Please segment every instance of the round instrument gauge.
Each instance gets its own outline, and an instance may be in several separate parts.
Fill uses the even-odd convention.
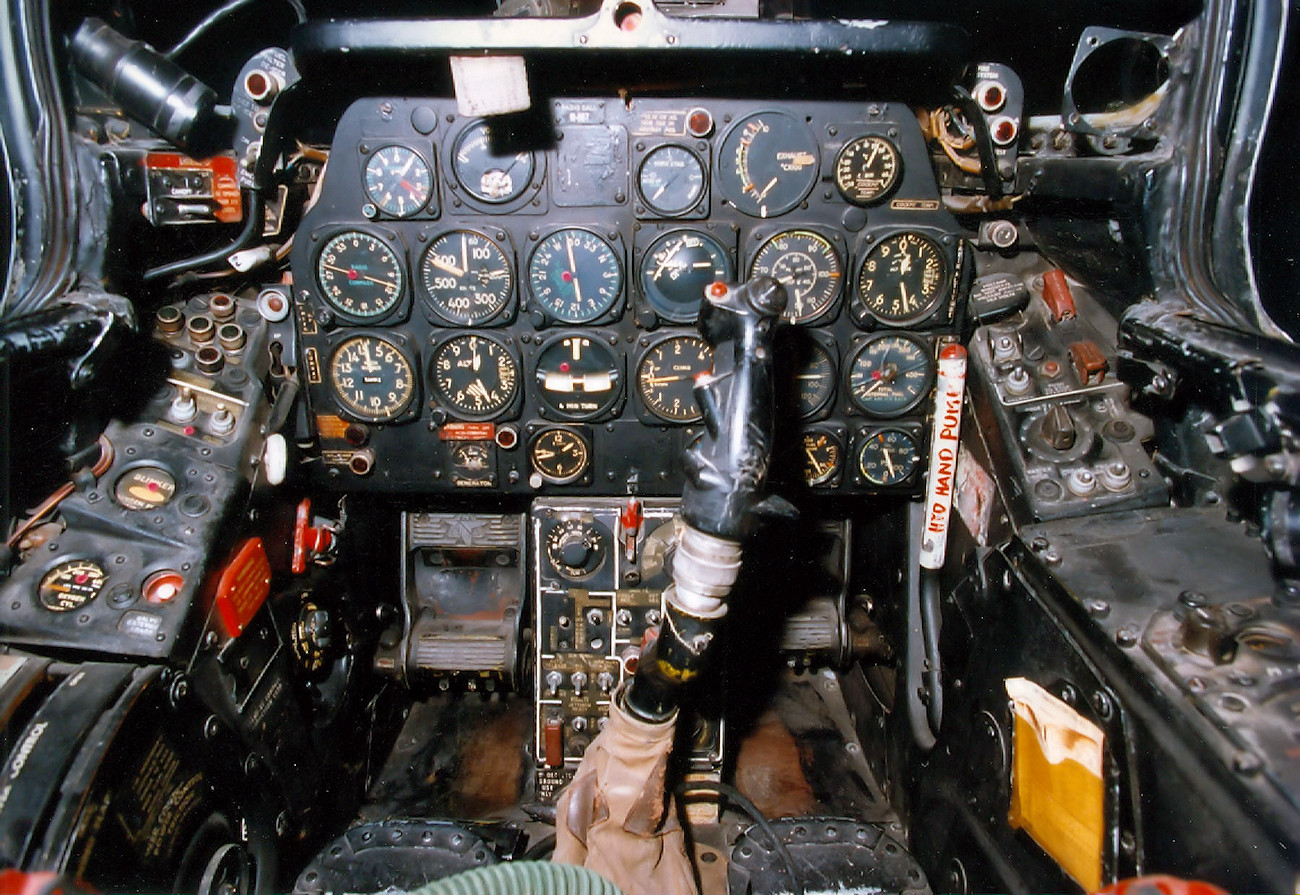
[[[580,479],[588,469],[591,461],[591,448],[589,442],[582,434],[569,428],[557,427],[542,430],[533,440],[529,449],[530,461],[535,472],[546,482],[563,485]]]
[[[494,241],[481,233],[461,229],[441,234],[432,241],[422,256],[420,270],[421,284],[436,314],[451,324],[470,327],[483,324],[493,319],[505,308],[512,294],[514,278],[510,262],[504,250]]]
[[[698,421],[702,416],[694,397],[694,383],[697,376],[713,369],[713,350],[702,338],[692,335],[679,335],[669,337],[652,345],[641,358],[637,371],[637,389],[647,410],[660,419],[675,423],[687,423]]]
[[[364,172],[365,191],[368,198],[379,210],[394,217],[403,218],[417,214],[427,203],[432,192],[433,176],[429,164],[415,151],[405,146],[395,144],[382,147],[374,152],[367,161]]]
[[[820,486],[830,482],[838,475],[843,459],[843,446],[839,438],[832,432],[825,429],[814,429],[804,433],[801,440],[804,480],[810,486]]]
[[[719,185],[726,198],[740,211],[751,216],[765,218],[782,214],[796,207],[808,194],[816,182],[818,171],[818,144],[805,123],[796,117],[782,112],[771,111],[753,114],[737,122],[723,140],[719,155]]]
[[[376,336],[359,335],[345,339],[334,351],[328,363],[328,379],[335,398],[346,412],[367,422],[382,422],[394,420],[403,414],[414,401],[416,393],[413,364],[394,344]]]
[[[403,269],[397,252],[382,239],[362,231],[348,231],[334,236],[325,242],[317,258],[317,278],[324,300],[338,312],[358,320],[372,320],[383,316],[394,308],[402,296],[404,285]]]
[[[797,408],[802,419],[815,415],[825,408],[834,395],[836,375],[836,361],[829,349],[814,339],[810,339],[800,352],[800,364],[795,374]]]
[[[640,283],[647,300],[656,313],[666,320],[678,323],[693,322],[697,317],[706,287],[716,281],[731,281],[732,269],[726,249],[711,237],[696,231],[681,230],[663,234],[652,244],[642,259],[640,270]]]
[[[622,267],[616,250],[610,242],[593,232],[576,227],[557,231],[544,238],[534,250],[529,260],[528,275],[531,292],[539,307],[553,318],[563,323],[578,324],[590,322],[609,312],[621,297],[623,281]]]
[[[690,211],[703,195],[705,183],[705,167],[696,154],[685,147],[671,144],[655,148],[645,156],[638,172],[638,188],[645,203],[653,211],[665,217],[673,217]]]
[[[945,253],[933,239],[914,232],[902,232],[882,239],[866,254],[859,268],[856,285],[856,296],[867,312],[885,324],[898,325],[919,320],[929,315],[946,297],[949,284],[949,266]]]
[[[829,239],[814,231],[797,229],[780,232],[769,239],[759,248],[750,266],[750,276],[770,276],[782,283],[788,292],[788,304],[782,316],[794,323],[808,323],[827,313],[839,297],[843,280],[843,266],[840,255]]]
[[[516,199],[525,193],[533,177],[535,162],[533,154],[528,151],[502,154],[494,150],[491,130],[486,122],[477,122],[462,132],[455,144],[452,156],[452,168],[457,182],[473,197],[488,204],[504,204]]]
[[[567,518],[559,521],[546,533],[545,546],[547,558],[554,569],[564,577],[572,579],[586,578],[595,573],[605,562],[611,537],[605,527],[587,518]]]
[[[440,344],[434,351],[431,364],[434,391],[441,404],[465,419],[482,420],[496,416],[508,408],[516,396],[519,388],[519,370],[517,361],[504,343],[495,337],[484,334],[469,333],[455,336]]]
[[[541,400],[557,413],[572,419],[588,419],[606,412],[618,401],[622,382],[622,362],[606,343],[580,333],[559,337],[548,344],[538,355],[535,375]]]
[[[902,166],[898,149],[886,136],[868,135],[851,140],[840,150],[835,163],[835,181],[837,188],[846,201],[859,205],[872,205],[884,199],[896,186],[901,176]]]
[[[117,503],[129,510],[137,511],[156,509],[165,505],[171,501],[175,494],[177,486],[173,475],[161,467],[147,465],[132,468],[122,474],[117,480],[114,486],[114,497]]]
[[[858,457],[859,471],[867,483],[883,487],[897,486],[906,482],[913,476],[920,464],[920,449],[914,436],[905,430],[891,428],[878,430],[869,435],[859,448]]]
[[[850,364],[848,376],[849,395],[856,406],[869,415],[886,418],[900,415],[915,407],[929,390],[934,374],[934,361],[931,351],[914,337],[900,333],[883,333],[868,339],[855,354]]]
[[[67,612],[79,610],[97,597],[102,591],[107,581],[107,573],[98,563],[86,559],[74,559],[61,562],[44,575],[38,586],[38,598],[41,606],[52,612]]]

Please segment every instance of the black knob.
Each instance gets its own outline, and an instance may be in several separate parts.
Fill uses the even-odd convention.
[[[568,540],[561,544],[560,553],[561,561],[568,567],[577,569],[585,566],[591,557],[593,551],[584,537],[576,539]]]

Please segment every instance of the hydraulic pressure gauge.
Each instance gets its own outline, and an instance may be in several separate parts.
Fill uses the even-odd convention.
[[[74,559],[61,562],[44,575],[38,587],[38,598],[41,605],[51,612],[68,612],[80,609],[93,600],[102,592],[107,580],[107,574],[99,564],[87,559]]]
[[[647,300],[656,313],[666,320],[677,323],[689,323],[695,321],[701,305],[705,288],[714,281],[730,281],[732,277],[731,262],[724,247],[709,235],[693,230],[678,230],[661,235],[648,249],[640,263],[640,285]]]
[[[617,251],[609,241],[591,231],[578,228],[569,228],[557,231],[544,238],[533,251],[528,264],[529,285],[534,299],[541,310],[558,321],[570,324],[579,324],[593,321],[609,312],[621,298],[623,281],[622,267]]]
[[[457,139],[452,157],[452,167],[456,180],[464,190],[477,200],[494,205],[508,203],[523,195],[532,180],[535,164],[534,156],[530,151],[504,152],[493,141],[493,134],[486,122],[477,122],[466,129]]]
[[[807,418],[817,415],[828,403],[834,395],[836,374],[836,361],[830,350],[814,338],[809,340],[801,349],[799,357],[800,363],[795,373],[795,394],[798,411],[801,418]]]
[[[935,363],[931,351],[914,337],[900,333],[883,333],[868,339],[855,354],[849,366],[848,379],[849,395],[856,406],[869,415],[885,418],[901,415],[916,406],[928,392],[933,379]]]
[[[901,177],[902,167],[898,148],[884,136],[870,135],[857,138],[849,142],[840,150],[835,163],[835,183],[841,195],[850,203],[861,205],[871,205],[881,201],[893,190]]]
[[[822,486],[831,482],[838,475],[843,459],[843,446],[839,438],[832,432],[826,429],[819,428],[805,432],[802,437],[801,444],[803,456],[803,471],[805,482],[810,486]]]
[[[519,366],[509,348],[498,338],[484,334],[469,333],[455,336],[435,348],[431,363],[433,390],[440,402],[458,416],[473,420],[484,420],[499,415],[511,405],[519,389]]]
[[[859,268],[856,284],[856,298],[870,315],[888,325],[901,325],[921,320],[930,315],[947,296],[949,287],[949,264],[944,251],[933,239],[915,232],[895,233],[881,240],[866,254]]]
[[[705,184],[705,168],[696,153],[682,146],[670,144],[655,148],[645,156],[638,173],[638,185],[642,198],[651,210],[664,217],[673,217],[690,211],[703,195]]]
[[[874,431],[861,444],[858,454],[859,472],[867,483],[882,487],[892,487],[906,483],[916,471],[920,464],[920,449],[914,436],[903,429],[888,428]]]
[[[434,312],[445,321],[454,325],[470,327],[487,323],[499,315],[509,302],[513,289],[514,277],[511,264],[504,250],[495,241],[476,231],[461,229],[441,234],[432,241],[422,256],[420,268],[420,282]]]
[[[766,218],[782,214],[796,207],[810,192],[817,179],[819,163],[818,144],[804,121],[784,112],[768,111],[753,114],[737,122],[722,141],[718,163],[720,188],[725,196],[738,210],[753,217]]]
[[[589,419],[604,413],[616,403],[621,393],[623,377],[621,359],[605,342],[584,333],[561,336],[548,344],[538,356],[535,377],[540,399],[557,413],[571,419]]]
[[[533,440],[529,449],[530,460],[534,470],[544,481],[554,484],[567,484],[582,478],[591,463],[591,446],[587,439],[577,431],[564,427],[543,429]]]
[[[339,345],[331,356],[328,365],[328,380],[332,391],[341,408],[354,417],[370,422],[384,422],[396,419],[409,408],[416,395],[416,383],[413,364],[398,347],[384,339],[369,334],[349,337]]]
[[[637,370],[637,389],[647,410],[659,419],[674,423],[687,423],[700,420],[701,413],[694,397],[694,383],[697,376],[712,369],[713,357],[712,349],[702,338],[692,335],[679,335],[669,337],[652,345],[641,358]]]
[[[382,147],[374,152],[367,161],[364,174],[366,195],[379,210],[394,217],[403,218],[416,214],[427,204],[432,190],[432,168],[417,152],[405,146],[395,144]]]
[[[326,241],[317,257],[317,279],[323,297],[329,305],[342,314],[360,321],[374,320],[390,312],[402,297],[404,285],[403,267],[398,254],[388,243],[376,236],[362,231],[347,231],[335,235]]]
[[[786,287],[788,301],[783,317],[794,323],[807,323],[821,317],[832,308],[840,294],[843,281],[843,266],[840,254],[828,238],[812,230],[786,230],[773,236],[762,245],[754,257],[750,267],[750,276],[771,276]]]

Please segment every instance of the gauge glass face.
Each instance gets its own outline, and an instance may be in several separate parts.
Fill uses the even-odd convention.
[[[693,392],[696,375],[712,370],[713,358],[712,348],[698,336],[683,335],[670,337],[652,346],[641,359],[637,372],[637,389],[646,407],[653,415],[663,420],[676,423],[686,423],[698,421],[702,417]]]
[[[530,458],[534,469],[544,480],[553,484],[565,484],[575,481],[583,476],[589,466],[591,457],[590,445],[582,435],[575,431],[565,428],[550,428],[542,431],[535,438],[530,448]]]
[[[479,122],[466,129],[457,140],[452,159],[453,172],[458,183],[474,198],[489,204],[503,204],[519,198],[528,188],[533,176],[535,161],[533,154],[528,151],[500,154],[494,150],[490,129],[485,122]]]
[[[918,233],[906,232],[890,236],[880,241],[867,253],[859,268],[856,286],[857,297],[867,311],[883,322],[895,324],[918,320],[930,314],[946,297],[948,284],[948,263],[943,251],[935,241]]]
[[[881,429],[869,435],[860,447],[858,457],[859,469],[864,479],[870,484],[885,487],[900,485],[910,479],[920,464],[920,452],[915,438],[909,433],[899,429]]]
[[[508,408],[516,395],[519,385],[518,364],[506,346],[495,338],[479,334],[463,334],[445,341],[433,352],[432,365],[434,390],[440,402],[460,416],[470,419],[487,419],[499,414]]]
[[[835,165],[835,182],[840,194],[850,203],[861,205],[875,204],[885,198],[898,183],[902,170],[899,153],[893,142],[883,136],[869,135],[852,140],[843,147],[837,157]]]
[[[704,165],[692,151],[677,145],[664,145],[653,150],[645,156],[638,174],[638,185],[642,198],[650,209],[664,216],[671,217],[690,211],[696,204],[704,192],[705,178]]]
[[[682,230],[665,233],[653,243],[642,259],[640,273],[641,288],[652,308],[666,320],[679,323],[693,322],[697,317],[706,287],[716,281],[730,281],[732,277],[731,263],[725,249],[711,237],[699,232]]]
[[[805,482],[810,486],[825,485],[837,476],[842,463],[842,444],[836,435],[824,429],[817,429],[803,433],[802,437],[803,471]]]
[[[933,377],[934,361],[930,351],[916,339],[903,334],[883,334],[869,340],[859,349],[850,366],[848,380],[849,393],[854,403],[865,413],[879,417],[892,417],[906,412],[917,405],[927,393]]]
[[[790,230],[777,234],[765,242],[752,260],[750,276],[772,276],[786,287],[788,301],[783,317],[794,323],[804,323],[817,319],[832,308],[840,294],[843,278],[843,265],[838,251],[826,237],[810,230]]]
[[[812,189],[818,174],[818,145],[805,123],[794,116],[781,112],[760,112],[744,118],[729,131],[722,144],[719,159],[719,182],[724,195],[738,210],[753,217],[766,218],[785,213],[796,207]]]
[[[607,344],[585,335],[574,334],[558,338],[546,346],[538,356],[535,377],[541,399],[556,412],[573,419],[587,419],[605,412],[618,400],[622,383],[621,362]]]
[[[476,326],[492,320],[505,308],[512,294],[514,279],[510,263],[505,252],[497,243],[482,234],[468,230],[453,230],[434,239],[422,257],[420,273],[422,286],[435,312],[447,322],[461,326]]]
[[[394,344],[375,336],[363,335],[348,338],[340,344],[331,357],[328,370],[329,380],[335,398],[346,412],[365,421],[380,422],[396,419],[408,409],[415,397],[415,379],[412,364]]]
[[[44,575],[38,587],[38,599],[43,607],[52,612],[68,612],[80,609],[96,598],[102,591],[107,581],[106,571],[92,560],[74,559],[61,562]]]
[[[318,256],[317,277],[323,297],[336,311],[359,320],[371,320],[383,316],[394,308],[402,296],[404,281],[402,266],[396,252],[382,240],[370,234],[358,231],[350,231],[335,235],[325,242]]]
[[[835,360],[827,348],[815,340],[810,340],[801,352],[801,363],[795,374],[795,392],[798,411],[802,418],[813,416],[823,409],[831,399],[835,391],[836,368]]]
[[[605,239],[590,231],[572,228],[554,232],[540,242],[530,258],[528,273],[531,292],[541,309],[560,322],[574,324],[590,322],[609,312],[620,298],[622,291],[622,268],[615,248]]]
[[[177,488],[175,479],[168,471],[156,466],[140,466],[131,469],[121,475],[114,486],[114,497],[117,503],[129,510],[138,511],[156,509],[166,505],[174,496]]]
[[[376,150],[367,161],[364,174],[366,195],[379,210],[394,217],[403,218],[416,214],[426,205],[431,194],[433,179],[431,168],[420,155],[410,148],[399,145],[389,145]]]

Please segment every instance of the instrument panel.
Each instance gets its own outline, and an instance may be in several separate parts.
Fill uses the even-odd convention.
[[[460,117],[451,99],[367,98],[352,104],[339,123],[318,200],[304,218],[292,252],[294,292],[309,399],[322,462],[313,465],[322,484],[348,490],[447,492],[481,487],[520,493],[678,494],[683,484],[676,458],[701,429],[692,383],[713,361],[694,327],[705,289],[712,282],[767,274],[786,284],[789,299],[778,355],[778,419],[798,422],[779,428],[776,479],[822,494],[917,490],[925,447],[924,426],[938,347],[959,328],[970,265],[962,231],[942,205],[922,134],[909,108],[896,104],[584,99],[555,99],[542,115],[481,120]]]

